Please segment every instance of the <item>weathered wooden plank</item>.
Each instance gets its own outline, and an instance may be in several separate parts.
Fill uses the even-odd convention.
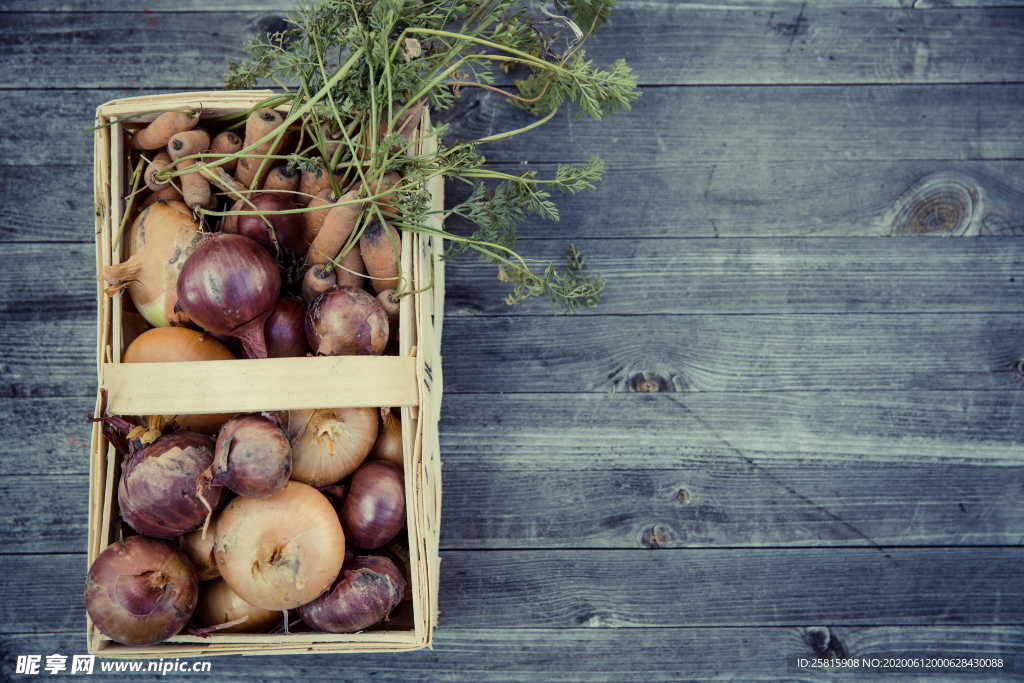
[[[1024,306],[1024,240],[1014,237],[967,240],[922,240],[913,236],[880,240],[821,238],[650,240],[572,240],[586,257],[588,267],[608,279],[600,306],[579,311],[583,315],[804,313],[901,312],[1017,312]],[[91,245],[14,243],[0,246],[0,292],[0,309],[12,322],[53,317],[78,318],[94,303],[95,277]],[[448,262],[446,311],[448,316],[549,314],[554,310],[545,298],[533,299],[515,307],[504,302],[508,286],[497,280],[494,266],[471,255]],[[565,242],[544,240],[519,243],[519,251],[527,258],[563,262]],[[39,286],[40,263],[59,275],[53,285]]]
[[[483,551],[448,551],[444,554],[440,591],[443,622],[447,628],[512,628],[758,626],[796,626],[819,623],[834,625],[1016,625],[1024,595],[1024,575],[1020,571],[1024,548],[891,548],[668,550],[644,552],[608,550]],[[0,569],[7,578],[7,598],[0,606],[0,633],[42,633],[84,628],[84,613],[68,607],[67,596],[80,593],[85,571],[85,554],[0,555]]]
[[[917,12],[904,9],[840,9],[829,7],[764,8],[737,12],[666,3],[624,4],[615,11],[612,22],[590,43],[589,52],[600,64],[624,57],[638,74],[642,85],[761,83],[765,84],[828,83],[989,82],[1015,80],[1024,67],[1024,51],[1017,49],[1024,36],[1024,14],[1014,9],[982,8],[958,12]],[[256,34],[281,26],[281,15],[272,11],[220,13],[202,12],[0,13],[0,60],[7,66],[0,80],[1,87],[114,87],[129,83],[151,87],[220,88],[228,60],[243,57],[242,47]],[[110,41],[115,34],[131,35],[131,41]]]
[[[533,678],[548,681],[642,681],[676,679],[740,678],[750,680],[819,678],[814,672],[798,669],[798,658],[842,656],[869,659],[929,657],[1004,659],[1004,670],[976,669],[961,672],[976,676],[1019,676],[1024,650],[1024,628],[1011,626],[824,627],[702,628],[662,629],[448,629],[441,623],[431,649],[401,654],[304,655],[265,657],[218,657],[208,661],[217,680],[280,680],[297,677],[312,681],[337,681],[342,661],[346,679],[465,681],[520,681]],[[42,633],[0,636],[0,651],[4,651],[0,674],[13,679],[17,654],[69,654],[85,654],[85,641],[83,633]],[[91,681],[124,681],[124,674],[101,673],[103,662],[116,667],[124,662],[97,660]],[[168,680],[157,672],[133,674],[132,681]],[[854,675],[865,676],[863,668]]]
[[[701,9],[746,10],[755,9],[822,8],[862,9],[867,8],[940,9],[1007,7],[1021,7],[1021,0],[661,0],[655,3],[648,0],[618,0],[617,5],[620,9],[649,5]],[[250,0],[149,0],[145,9],[127,0],[60,0],[47,3],[46,12],[104,11],[121,13],[140,12],[177,12],[266,11],[287,12],[293,9],[295,3],[288,0],[276,0],[264,3]],[[39,5],[28,0],[9,0],[4,6],[3,12],[16,12],[39,11]]]
[[[847,160],[958,160],[1015,159],[1024,157],[1024,117],[1020,116],[1024,84],[961,84],[955,85],[702,87],[647,88],[632,110],[609,121],[578,120],[569,111],[558,115],[538,133],[518,136],[481,148],[491,162],[531,163],[581,161],[594,154],[617,159],[616,166],[660,166],[692,162]],[[16,116],[11,135],[0,139],[0,165],[90,164],[93,141],[83,129],[90,126],[96,105],[113,98],[155,92],[151,90],[10,90],[7,99]],[[528,125],[531,116],[502,102],[499,95],[468,93],[452,117],[451,139],[475,138]],[[67,132],[83,130],[80,138]],[[52,145],[57,138],[68,144]]]
[[[451,317],[446,323],[444,344],[446,392],[463,393],[579,393],[620,391],[737,392],[790,391],[986,390],[1019,388],[1020,378],[1009,370],[1024,354],[1024,322],[1019,314],[960,314],[737,315],[699,316]],[[0,367],[0,391],[4,397],[87,396],[95,393],[95,324],[91,311],[69,308],[70,319],[39,317],[9,320],[0,330],[0,341],[7,350]],[[40,372],[41,358],[46,358],[46,373]]]
[[[595,191],[555,197],[562,216],[557,224],[528,216],[519,231],[522,237],[574,240],[580,238],[862,236],[890,234],[896,222],[898,207],[908,204],[906,195],[930,180],[947,178],[946,204],[954,209],[970,207],[980,234],[1024,234],[1024,162],[906,161],[902,162],[824,161],[792,162],[758,161],[632,165],[620,164],[614,151],[603,181]],[[0,242],[74,241],[91,243],[93,238],[91,167],[46,165],[42,166],[0,166],[0,191],[8,200],[0,206]],[[468,195],[462,183],[448,182],[447,206],[452,207]],[[466,234],[471,230],[465,223],[450,217],[447,228]],[[555,174],[551,163],[530,165],[544,178]],[[496,171],[521,173],[523,164],[494,164]],[[45,196],[46,212],[29,211],[24,208],[35,205]],[[973,191],[980,201],[964,201]]]

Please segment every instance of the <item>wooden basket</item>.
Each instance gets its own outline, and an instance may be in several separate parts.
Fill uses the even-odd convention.
[[[401,407],[412,613],[410,621],[354,634],[300,633],[287,634],[214,634],[204,638],[182,634],[156,646],[128,647],[109,640],[87,619],[88,651],[102,657],[202,657],[224,654],[290,654],[308,652],[408,651],[430,645],[437,616],[439,566],[440,468],[438,429],[442,389],[440,343],[443,318],[444,276],[441,238],[402,233],[402,270],[407,282],[412,282],[417,293],[400,300],[399,355],[374,357],[323,357],[171,363],[122,363],[122,294],[107,296],[101,283],[97,288],[97,362],[99,390],[107,393],[107,413],[135,415],[191,414],[366,406]],[[126,126],[155,119],[153,111],[190,107],[200,109],[204,118],[240,112],[273,95],[270,91],[222,91],[145,96],[110,101],[97,108],[94,158],[97,275],[104,266],[123,260],[115,234],[121,223],[127,186]],[[97,422],[93,427],[91,444],[88,540],[88,564],[117,537],[116,482],[119,461]],[[443,204],[443,179],[437,177],[430,185],[438,228]],[[436,149],[436,139],[426,138],[419,145],[426,154]],[[429,114],[424,112],[421,130],[429,127]],[[96,416],[101,408],[98,390]]]

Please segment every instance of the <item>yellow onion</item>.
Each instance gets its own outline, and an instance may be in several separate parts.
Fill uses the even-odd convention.
[[[232,622],[240,622],[230,626],[216,629],[219,633],[258,633],[266,631],[281,619],[281,612],[257,607],[243,600],[224,580],[220,579],[206,584],[201,587],[199,603],[195,612],[196,622],[202,627],[208,628]]]
[[[265,498],[236,497],[218,517],[214,552],[220,574],[237,595],[250,604],[270,610],[290,609],[311,601],[331,587],[341,568],[345,552],[345,538],[335,509],[325,496],[312,487],[297,481],[289,481],[282,491]]]
[[[127,237],[127,261],[103,268],[102,279],[109,284],[108,293],[114,293],[127,287],[132,303],[149,324],[155,327],[166,327],[172,323],[183,324],[190,322],[188,315],[174,309],[178,301],[177,284],[179,274],[185,262],[200,240],[199,225],[193,220],[192,213],[184,203],[177,201],[159,201],[144,209],[131,225]]]
[[[214,527],[212,523],[204,535],[202,528],[180,537],[179,545],[181,550],[189,559],[196,571],[197,579],[201,581],[206,581],[220,577],[213,551],[215,536]]]
[[[209,335],[184,327],[162,327],[148,330],[139,335],[126,349],[123,358],[123,362],[179,362],[235,359],[234,355],[229,349]],[[184,415],[174,416],[174,421],[180,429],[214,435],[220,428],[222,424],[233,416],[228,414]]]
[[[366,458],[376,441],[378,430],[377,408],[338,408],[336,409],[300,410],[289,412],[287,432],[292,446],[292,478],[318,487],[336,483],[357,469]]]

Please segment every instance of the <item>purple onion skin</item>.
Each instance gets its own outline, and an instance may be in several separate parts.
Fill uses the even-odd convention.
[[[265,334],[268,357],[274,358],[289,357],[305,357],[309,351],[305,333],[305,326],[306,308],[301,300],[290,298],[281,298],[265,322]]]
[[[140,536],[133,536],[109,546],[96,558],[88,572],[85,591],[85,601],[88,614],[99,630],[111,639],[126,645],[151,645],[167,639],[179,632],[189,620],[197,605],[198,593],[197,580],[192,566],[182,554],[168,543]]]
[[[406,582],[397,566],[385,556],[356,556],[345,564],[339,578],[331,589],[313,601],[298,608],[304,622],[314,629],[334,633],[353,633],[365,629],[386,619],[392,610],[400,603],[405,592]]]
[[[217,438],[212,468],[214,484],[221,485],[242,496],[254,498],[264,498],[272,495],[284,488],[290,476],[292,467],[292,455],[291,446],[286,434],[278,423],[258,414],[244,414],[232,418],[222,426]]]
[[[280,297],[281,279],[275,259],[257,242],[241,235],[219,233],[210,235],[198,246],[182,267],[177,283],[178,305],[193,321],[208,332],[236,337],[241,341],[245,355],[250,358],[267,358],[266,341],[264,337],[264,324]]]
[[[219,504],[224,489],[211,483],[208,470],[213,460],[214,442],[211,437],[193,432],[177,432],[163,436],[149,446],[135,452],[126,459],[118,489],[118,501],[122,517],[137,532],[149,536],[168,539],[178,537],[199,527],[207,517],[208,511],[203,499],[215,510]]]
[[[405,523],[405,499],[402,473],[390,463],[379,461],[367,461],[352,474],[347,493],[341,505],[340,517],[347,541],[360,548],[370,550],[381,547],[391,541],[401,530]]]
[[[389,322],[384,308],[376,298],[362,290],[345,286],[338,286],[320,294],[309,305],[305,321],[307,341],[311,350],[317,355],[379,355],[384,351],[389,335]]]
[[[282,247],[296,255],[304,255],[309,247],[302,240],[305,227],[301,214],[271,214],[265,216],[273,226],[274,233],[273,237],[270,229],[262,216],[254,215],[237,216],[236,228],[237,232],[258,242],[272,253],[277,252],[274,242],[274,236]],[[281,195],[267,193],[254,195],[251,199],[254,206],[244,206],[242,210],[255,210],[272,212],[292,209],[296,208],[295,204],[289,199]]]

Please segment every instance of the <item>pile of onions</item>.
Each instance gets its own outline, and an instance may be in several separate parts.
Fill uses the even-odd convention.
[[[281,277],[275,260],[260,244],[244,236],[228,234],[214,234],[207,237],[185,262],[177,281],[177,291],[180,307],[194,322],[209,332],[235,337],[241,341],[246,356],[252,358],[266,358],[267,353],[264,331],[265,321],[278,302],[281,286]]]
[[[234,354],[226,347],[211,336],[186,327],[162,327],[150,329],[140,334],[124,351],[123,362],[175,362],[221,360],[235,359]],[[210,434],[215,434],[224,422],[230,418],[232,414],[199,414],[175,416],[174,421],[180,429]]]
[[[223,425],[217,437],[212,468],[214,484],[221,485],[242,496],[264,498],[280,491],[288,481],[292,468],[292,453],[290,443],[284,431],[276,421],[257,414],[244,414],[233,418]]]
[[[180,549],[192,563],[199,581],[207,581],[221,576],[217,568],[213,550],[215,537],[212,529],[200,529],[180,537],[179,541]]]
[[[377,409],[372,408],[341,408],[329,409],[289,411],[287,433],[292,446],[293,463],[291,475],[293,479],[318,487],[335,483],[354,472],[366,458],[375,443],[378,431]]]
[[[151,326],[164,327],[172,323],[183,324],[189,321],[188,316],[174,310],[178,297],[176,286],[180,271],[201,237],[198,224],[193,220],[191,210],[181,201],[154,203],[141,212],[130,227],[127,240],[128,259],[124,262],[103,268],[102,279],[110,285],[108,292],[118,291],[126,287],[133,304]]]
[[[236,216],[234,221],[226,221],[224,227],[225,232],[243,235],[258,242],[272,253],[276,253],[275,237],[278,244],[293,254],[301,256],[306,252],[308,246],[303,239],[304,225],[302,214],[296,213],[289,214],[273,213],[296,208],[291,199],[284,195],[271,193],[261,193],[251,197],[246,201],[239,200],[231,209],[241,211],[261,211],[268,212],[266,216],[252,215]]]
[[[400,470],[391,464],[381,461],[367,461],[353,475],[341,506],[340,518],[347,540],[357,547],[368,550],[378,548],[393,540],[405,525],[405,500],[403,478]]]
[[[198,607],[195,613],[197,623],[204,628],[215,627],[225,624],[233,624],[222,628],[216,628],[216,632],[233,633],[252,633],[265,632],[281,619],[281,612],[269,610],[252,605],[244,600],[222,579],[205,584],[202,588]]]
[[[265,322],[265,335],[267,347],[267,354],[269,358],[292,357],[302,357],[307,355],[308,349],[304,326],[306,310],[302,300],[289,298],[281,298]]]
[[[213,459],[213,441],[209,436],[190,432],[178,432],[163,436],[150,445],[134,452],[126,459],[118,488],[118,501],[123,520],[141,534],[159,538],[175,538],[200,527],[220,502],[222,489],[209,481],[208,471]]]
[[[390,333],[387,313],[377,299],[361,289],[345,286],[337,286],[316,297],[309,305],[306,318],[306,334],[310,349],[317,355],[380,355],[384,350]]]
[[[300,608],[299,612],[304,622],[314,629],[336,633],[355,633],[384,620],[401,601],[407,585],[399,569],[390,559],[380,556],[357,556],[345,564],[340,577],[330,591]]]
[[[215,547],[215,557],[222,577],[241,599],[255,606],[270,610],[281,610],[297,607],[313,600],[332,585],[341,569],[345,552],[345,537],[334,508],[325,496],[309,485],[290,480],[282,491],[272,496],[260,499],[241,497],[234,499],[218,517]]]
[[[86,609],[96,627],[111,639],[126,645],[148,645],[160,642],[178,633],[190,618],[197,604],[197,580],[189,562],[171,544],[140,536],[133,536],[109,546],[98,556],[89,569],[85,592]]]

